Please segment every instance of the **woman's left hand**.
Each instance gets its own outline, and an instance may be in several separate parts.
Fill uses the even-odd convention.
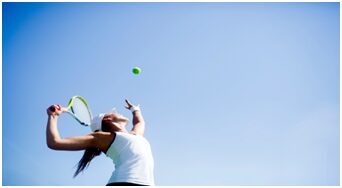
[[[126,104],[127,102],[127,106],[124,107],[130,110],[134,105],[127,100],[129,99],[125,99]]]

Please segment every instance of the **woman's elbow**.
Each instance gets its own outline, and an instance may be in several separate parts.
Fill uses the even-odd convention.
[[[47,141],[47,145],[49,149],[56,150],[60,150],[60,148],[61,150],[60,145],[58,140],[49,140],[51,141]]]

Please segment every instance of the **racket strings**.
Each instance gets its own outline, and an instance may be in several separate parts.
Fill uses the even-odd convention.
[[[83,101],[78,98],[75,98],[73,103],[71,107],[72,112],[73,112],[78,119],[82,122],[88,125],[90,125],[91,121],[91,115],[89,110],[87,106]]]

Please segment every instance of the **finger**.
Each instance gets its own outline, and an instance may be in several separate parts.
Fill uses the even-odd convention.
[[[50,106],[49,109],[50,110],[53,112],[55,112],[55,111],[60,109],[59,105],[55,105],[57,104]]]
[[[60,111],[61,108],[60,105],[54,104],[56,105],[53,105],[51,109],[54,110],[52,112]]]
[[[126,98],[125,100],[128,105],[128,106],[132,106],[132,105]]]
[[[61,111],[62,107],[59,105],[53,105],[49,107],[48,110],[53,113],[53,112],[60,111]]]
[[[56,105],[57,110],[60,111],[61,110],[61,106],[60,105]]]
[[[126,98],[125,101],[128,105],[129,103],[129,102]]]

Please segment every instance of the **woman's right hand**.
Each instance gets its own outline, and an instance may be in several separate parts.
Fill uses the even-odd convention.
[[[47,110],[47,113],[50,117],[50,115],[54,116],[58,116],[62,113],[67,111],[67,109],[63,107],[59,106],[61,105],[56,104],[55,105],[51,105]]]

